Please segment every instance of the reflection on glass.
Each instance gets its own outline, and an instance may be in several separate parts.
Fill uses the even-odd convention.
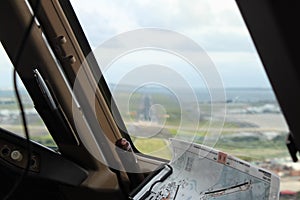
[[[213,88],[206,88],[202,78],[196,77],[194,72],[187,70],[185,65],[164,54],[159,55],[148,52],[144,55],[136,53],[127,55],[128,59],[121,63],[114,63],[115,67],[104,73],[105,78],[108,82],[128,131],[134,144],[140,152],[158,157],[170,159],[172,154],[167,148],[169,138],[179,135],[189,138],[198,143],[202,143],[207,137],[208,127],[212,132],[222,126],[221,134],[214,147],[275,172],[281,177],[281,190],[291,190],[296,192],[300,190],[300,165],[292,163],[285,146],[285,138],[289,131],[265,72],[242,18],[234,1],[230,0],[222,2],[217,0],[183,1],[154,1],[115,1],[107,3],[107,1],[93,1],[81,3],[75,0],[72,3],[91,45],[95,48],[105,41],[117,35],[137,28],[156,27],[179,32],[189,37],[203,47],[216,66],[223,80],[226,97],[225,102],[214,102],[215,105],[226,104],[226,115],[224,123],[220,116],[221,110],[216,110],[213,114],[208,90]],[[191,101],[191,96],[186,95],[183,101],[179,101],[176,95],[167,87],[156,85],[144,85],[134,84],[134,81],[149,79],[149,74],[141,73],[127,80],[127,84],[119,84],[119,81],[136,67],[141,65],[141,59],[146,64],[165,64],[176,70],[182,70],[180,74],[192,83],[198,102]],[[196,132],[191,131],[189,123],[194,120],[199,124]],[[181,116],[187,114],[190,120],[182,120]],[[200,117],[192,117],[195,111],[200,113]],[[163,76],[172,82],[172,76]],[[181,89],[180,93],[184,94],[186,89]],[[199,104],[199,110],[195,108],[195,104]],[[179,125],[183,129],[178,130]],[[159,69],[156,74],[160,75]],[[108,13],[107,10],[113,11]]]

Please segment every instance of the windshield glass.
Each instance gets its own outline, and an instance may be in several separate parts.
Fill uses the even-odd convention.
[[[299,184],[289,176],[297,171],[297,165],[292,163],[285,145],[285,139],[289,130],[251,38],[237,7],[233,0],[220,1],[216,0],[174,1],[112,1],[92,0],[90,1],[72,1],[72,4],[95,54],[97,60],[116,102],[120,113],[135,147],[142,153],[157,157],[170,159],[169,138],[177,138],[210,146],[228,153],[278,173],[281,177],[281,190],[290,189],[298,192]]]
[[[25,137],[24,132],[23,125],[21,119],[20,112],[15,93],[13,89],[13,66],[1,43],[0,44],[0,78],[1,82],[0,87],[0,127],[20,136]],[[48,147],[57,148],[57,146],[44,123],[40,116],[35,109],[34,104],[26,89],[22,83],[19,77],[17,77],[18,86],[22,101],[25,110],[27,123],[30,135],[30,139],[35,141]]]

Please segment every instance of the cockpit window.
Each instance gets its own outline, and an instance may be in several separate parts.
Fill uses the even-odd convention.
[[[285,139],[289,130],[257,52],[237,7],[233,0],[224,1],[211,0],[179,1],[101,1],[72,1],[73,6],[92,48],[126,126],[128,132],[136,148],[142,153],[167,159],[171,159],[171,152],[168,147],[170,138],[177,138],[208,145],[277,172],[283,177],[287,177],[297,169],[290,166],[291,162],[285,143]],[[282,189],[289,189],[291,183],[285,178]],[[200,56],[204,60],[199,66],[195,66],[195,62]]]
[[[11,132],[20,136],[24,137],[24,131],[22,123],[18,104],[15,95],[13,88],[13,82],[12,77],[13,66],[10,61],[2,45],[0,43],[0,63],[1,67],[0,80],[1,84],[0,89],[0,124],[1,128],[5,129]],[[30,138],[31,139],[39,143],[49,147],[56,147],[55,143],[47,129],[44,123],[35,109],[32,101],[30,97],[20,79],[18,79],[18,83],[21,96],[22,102],[24,106],[29,130]]]

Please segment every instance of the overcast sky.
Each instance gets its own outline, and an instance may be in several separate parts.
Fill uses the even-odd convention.
[[[204,49],[215,65],[223,80],[225,87],[270,87],[269,83],[245,25],[239,12],[234,0],[190,0],[186,1],[180,0],[137,0],[133,1],[121,0],[71,0],[72,3],[90,43],[94,50],[104,42],[117,35],[132,30],[151,27],[172,30],[184,35],[193,40]],[[11,88],[11,70],[9,62],[1,46],[0,49],[0,88]],[[120,70],[111,70],[107,75],[110,82],[116,82],[121,77]],[[135,58],[131,54],[131,58]]]
[[[190,0],[186,1],[180,0],[139,0],[133,1],[115,0],[111,1],[105,0],[90,0],[86,1],[72,0],[74,8],[82,24],[84,30],[93,49],[97,49],[97,47],[114,36],[129,31],[141,28],[151,27],[172,30],[189,37],[205,50],[215,65],[223,80],[225,87],[270,87],[270,86],[247,29],[239,12],[236,4],[234,0]],[[118,73],[125,72],[116,66],[114,70],[107,74],[109,80],[114,83],[121,75]],[[143,56],[135,55],[137,60]]]

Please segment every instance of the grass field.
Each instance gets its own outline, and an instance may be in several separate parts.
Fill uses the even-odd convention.
[[[264,161],[272,160],[274,158],[288,157],[289,155],[285,143],[286,132],[281,127],[279,114],[238,114],[230,113],[227,117],[224,123],[220,120],[216,120],[211,125],[210,120],[211,105],[208,103],[199,103],[201,116],[193,115],[195,107],[195,103],[183,103],[184,109],[180,109],[178,101],[171,95],[152,94],[151,99],[152,103],[162,105],[166,111],[164,128],[166,134],[158,134],[149,138],[143,137],[131,136],[133,142],[135,146],[141,153],[169,160],[172,159],[172,152],[168,138],[173,138],[179,135],[183,138],[186,137],[188,141],[192,140],[197,143],[202,144],[204,139],[207,134],[207,129],[210,125],[211,131],[223,131],[213,148],[238,157],[249,162]],[[129,102],[124,101],[127,94],[120,93],[118,108],[126,125],[129,126],[135,124],[139,125],[143,95],[137,93],[132,95]],[[57,147],[54,141],[43,124],[42,120],[35,114],[32,113],[27,116],[31,139],[46,146],[57,149]],[[0,126],[12,132],[22,135],[24,131],[19,119],[18,108],[16,104],[0,105],[0,109],[4,114],[0,113]],[[248,106],[263,106],[264,102],[257,102],[250,105],[250,103],[228,104],[227,110],[241,110]],[[272,135],[274,131],[279,134],[274,138],[259,137],[263,133]],[[25,104],[26,110],[33,110],[33,104]],[[194,127],[196,121],[199,129],[195,132]],[[300,199],[299,197],[295,198],[286,198],[282,197],[279,199]],[[182,119],[182,115],[188,118]],[[180,122],[182,126],[179,131]],[[8,115],[7,112],[14,113]],[[250,135],[244,133],[251,133]]]
[[[240,141],[220,138],[214,147],[217,149],[238,157],[244,160],[249,161],[262,161],[268,159],[276,158],[281,157],[286,157],[289,155],[287,149],[285,145],[285,136],[284,134],[277,137],[272,140],[265,141],[257,139],[241,138],[238,140]],[[140,138],[134,138],[133,141],[136,147],[140,152],[154,156],[163,158],[170,159],[172,155],[168,140],[159,138],[144,139]],[[203,139],[203,135],[196,137],[195,142],[201,143]]]
[[[214,147],[218,149],[237,156],[243,159],[251,161],[254,160],[262,160],[280,156],[284,156],[288,155],[285,145],[285,134],[283,133],[281,137],[275,138],[272,140],[261,140],[256,138],[242,137],[234,138],[226,137],[243,131],[247,128],[251,129],[251,123],[231,120],[227,120],[223,123],[222,121],[215,121],[211,125],[209,120],[204,117],[209,116],[211,111],[211,105],[208,103],[199,103],[201,116],[196,120],[188,113],[192,113],[195,108],[195,103],[186,103],[179,104],[176,97],[171,94],[152,93],[150,96],[151,104],[158,104],[163,106],[167,115],[164,126],[168,135],[160,135],[150,138],[143,138],[131,137],[136,147],[140,152],[154,156],[171,159],[171,152],[168,139],[179,135],[183,137],[195,137],[194,141],[201,144],[209,126],[213,129],[223,128],[222,135]],[[128,102],[125,101],[129,94],[120,92],[116,98],[118,101],[118,106],[126,125],[140,121],[138,114],[140,112],[145,96],[144,94],[138,92],[131,95]],[[29,127],[32,139],[44,144],[52,146],[54,145],[52,138],[43,124],[42,120],[36,114],[27,116]],[[12,119],[1,123],[2,127],[19,134],[23,134],[23,129],[21,125],[19,116],[15,114]],[[18,111],[17,103],[16,104],[0,105],[0,110],[6,110],[14,112]],[[244,103],[239,104],[228,104],[227,109],[242,109],[248,105]],[[33,109],[33,106],[28,100],[24,107],[28,110]],[[195,134],[195,123],[200,127]],[[263,103],[259,102],[252,105],[255,106],[263,105]],[[183,120],[182,116],[189,116]],[[181,105],[185,109],[180,109]],[[179,125],[182,125],[180,130]]]

